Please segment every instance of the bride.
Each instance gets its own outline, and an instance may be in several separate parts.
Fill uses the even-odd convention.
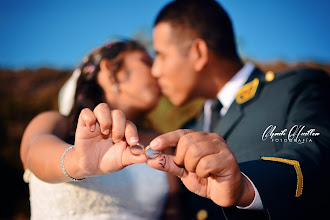
[[[89,56],[85,58],[70,80],[71,86],[75,91],[70,102],[70,92],[64,96],[69,98],[64,107],[69,110],[69,116],[64,116],[58,112],[45,112],[38,115],[30,122],[23,135],[21,146],[21,157],[25,171],[24,178],[29,184],[30,191],[31,219],[128,219],[132,220],[169,218],[178,217],[179,207],[178,201],[175,197],[178,192],[178,178],[151,168],[145,164],[146,156],[133,156],[128,145],[134,145],[140,142],[146,146],[158,133],[147,129],[143,120],[145,115],[157,104],[160,92],[156,81],[151,75],[150,71],[152,60],[141,45],[133,41],[121,41],[95,49]],[[124,113],[127,120],[126,124],[115,119]],[[134,125],[138,125],[139,133]],[[113,111],[109,109],[121,109]]]

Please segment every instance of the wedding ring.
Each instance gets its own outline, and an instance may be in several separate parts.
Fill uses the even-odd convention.
[[[147,159],[154,159],[158,158],[161,154],[161,152],[160,151],[152,150],[150,146],[144,147],[145,146],[139,143],[138,144],[130,146],[129,145],[131,154],[135,156],[139,156],[144,154],[145,155]]]
[[[135,144],[137,145],[128,146],[130,147],[130,151],[132,155],[136,156],[140,156],[140,155],[144,154],[145,150],[145,149],[143,145],[139,143]]]
[[[145,155],[147,158],[148,159],[154,159],[158,158],[161,154],[161,152],[159,151],[154,150],[148,145],[145,149]]]

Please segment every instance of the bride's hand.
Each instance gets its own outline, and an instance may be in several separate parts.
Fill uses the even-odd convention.
[[[139,142],[137,128],[133,122],[126,120],[125,114],[120,110],[110,110],[107,104],[101,103],[92,111],[86,108],[81,111],[78,121],[75,137],[75,146],[73,154],[74,161],[78,164],[79,171],[76,178],[80,178],[90,176],[97,176],[118,171],[131,164],[147,162],[145,156],[133,156],[127,146],[135,144]]]

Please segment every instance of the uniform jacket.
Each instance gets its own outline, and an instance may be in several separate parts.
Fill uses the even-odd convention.
[[[221,120],[214,132],[218,133],[223,136],[239,163],[242,172],[246,174],[253,182],[259,191],[265,211],[240,210],[235,207],[223,208],[225,218],[221,212],[221,208],[208,199],[187,192],[185,196],[187,213],[187,219],[198,219],[196,215],[199,210],[206,210],[209,219],[316,219],[325,213],[330,206],[329,190],[330,186],[329,176],[330,122],[330,82],[329,75],[322,70],[303,68],[291,70],[274,74],[270,71],[266,74],[256,68],[240,91],[226,114]],[[202,130],[203,115],[198,119],[189,123],[188,127],[195,130]]]

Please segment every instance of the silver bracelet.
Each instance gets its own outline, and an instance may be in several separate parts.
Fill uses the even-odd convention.
[[[87,178],[78,179],[71,177],[66,171],[64,167],[63,161],[64,163],[64,158],[67,152],[75,147],[74,146],[74,145],[70,147],[63,153],[61,160],[61,164],[62,170],[65,176],[69,179],[74,182],[80,182],[86,179]]]

